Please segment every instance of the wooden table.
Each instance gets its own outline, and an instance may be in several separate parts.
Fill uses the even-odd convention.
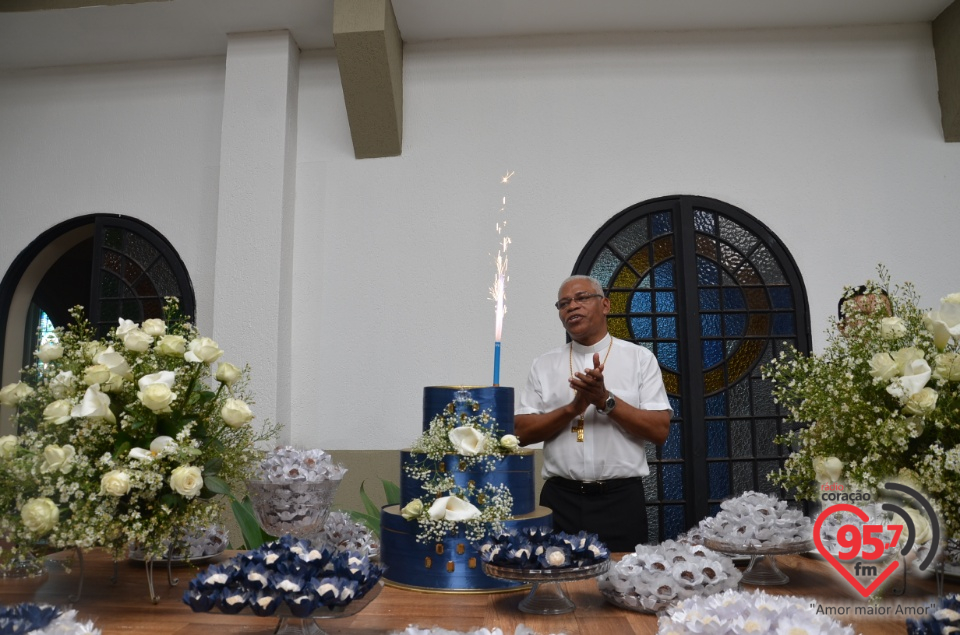
[[[409,624],[466,631],[483,626],[501,628],[505,635],[512,635],[521,622],[541,634],[593,635],[656,634],[657,617],[623,610],[604,601],[593,580],[564,583],[566,591],[577,606],[574,612],[557,616],[539,616],[522,613],[516,609],[525,592],[485,594],[456,594],[424,593],[388,587],[361,612],[351,617],[318,621],[326,633],[358,635],[391,633],[405,629]],[[154,571],[155,589],[160,599],[156,605],[150,601],[144,563],[120,562],[117,581],[112,584],[113,562],[107,553],[96,550],[85,554],[85,578],[80,599],[74,605],[81,620],[93,619],[104,634],[129,633],[149,635],[186,634],[271,633],[277,624],[277,618],[259,618],[247,612],[232,617],[218,612],[194,613],[180,599],[195,570],[186,566],[172,568],[181,581],[177,586],[169,586],[166,568],[158,565]],[[905,634],[905,610],[923,609],[935,600],[935,579],[908,577],[905,594],[896,597],[888,591],[881,604],[889,615],[882,617],[854,614],[870,605],[822,561],[801,556],[780,556],[777,563],[790,578],[788,585],[764,588],[768,593],[800,595],[816,599],[825,610],[863,634]],[[69,564],[74,552],[64,552],[47,558],[47,575],[38,579],[16,580],[0,579],[0,603],[9,604],[26,601],[67,606],[69,596],[77,592],[80,571],[74,565],[68,572],[62,564]],[[948,580],[944,592],[960,592],[960,583]]]

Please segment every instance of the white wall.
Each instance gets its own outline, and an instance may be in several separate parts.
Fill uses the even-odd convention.
[[[223,106],[224,62],[223,58],[166,63],[47,69],[0,74],[0,258],[0,275],[4,274],[12,261],[38,234],[67,219],[88,214],[113,213],[134,216],[150,224],[172,242],[189,270],[197,298],[200,327],[209,330],[211,324],[220,152],[220,123]]]
[[[663,195],[694,194],[718,198],[752,213],[781,238],[796,260],[807,286],[816,348],[844,284],[862,284],[882,260],[898,281],[913,280],[927,305],[960,288],[951,257],[960,225],[960,145],[944,143],[940,129],[935,66],[928,25],[801,31],[590,36],[447,42],[404,47],[404,133],[402,157],[354,160],[335,57],[329,50],[301,54],[293,281],[293,349],[293,370],[291,438],[298,445],[331,449],[392,449],[406,446],[419,434],[423,385],[491,383],[495,316],[486,292],[493,280],[499,198],[506,192],[511,250],[500,384],[521,388],[532,357],[564,340],[552,306],[559,281],[568,274],[587,239],[610,217],[636,202]],[[202,318],[210,300],[215,220],[222,63],[202,62],[143,67],[35,72],[0,79],[0,216],[14,228],[0,233],[0,271],[37,232],[72,214],[117,210],[144,218],[170,237],[193,274]],[[249,280],[251,302],[264,290],[257,279]],[[497,181],[509,169],[517,172],[507,189]],[[144,111],[155,115],[149,127],[135,126]],[[82,96],[95,103],[78,110],[72,102]],[[274,378],[256,377],[269,392]]]

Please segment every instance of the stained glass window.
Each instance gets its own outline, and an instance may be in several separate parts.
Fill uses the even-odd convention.
[[[97,242],[94,251],[94,267],[96,278],[93,282],[93,294],[98,296],[91,301],[91,320],[103,332],[116,325],[121,317],[138,323],[153,317],[162,317],[164,297],[175,296],[181,299],[181,309],[186,316],[193,316],[195,307],[192,290],[183,264],[169,245],[144,224],[125,219],[104,218],[98,223]]]
[[[747,212],[713,199],[684,196],[653,200],[630,207],[608,221],[584,249],[572,273],[597,277],[610,297],[609,331],[615,336],[644,346],[656,353],[674,412],[668,441],[658,449],[648,444],[649,476],[644,478],[651,544],[675,537],[718,509],[722,500],[749,490],[775,492],[766,475],[780,468],[788,452],[774,440],[788,430],[759,369],[789,344],[807,353],[810,349],[809,320],[805,289],[793,260],[781,241]]]

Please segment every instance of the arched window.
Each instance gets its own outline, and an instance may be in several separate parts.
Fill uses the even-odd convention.
[[[122,317],[139,322],[152,317],[162,317],[163,297],[179,296],[184,314],[195,316],[195,297],[187,270],[174,248],[161,234],[147,224],[133,218],[114,215],[88,215],[63,222],[41,234],[17,256],[0,283],[0,355],[3,362],[3,383],[15,381],[19,368],[33,361],[32,354],[38,343],[38,328],[44,325],[63,326],[69,321],[69,309],[76,305],[84,305],[89,319],[103,334]]]
[[[791,255],[771,231],[743,210],[711,198],[679,196],[644,201],[619,213],[598,230],[581,253],[572,273],[592,275],[602,283],[611,301],[608,328],[613,335],[646,347],[656,354],[674,412],[669,439],[660,449],[648,444],[649,477],[645,479],[651,544],[672,538],[718,510],[721,500],[751,490],[774,493],[777,489],[765,478],[781,466],[789,450],[774,443],[774,437],[787,431],[768,382],[760,377],[760,368],[790,344],[804,352],[810,351],[809,311],[803,282]]]

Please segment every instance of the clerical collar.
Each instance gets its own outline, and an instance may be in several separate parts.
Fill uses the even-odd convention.
[[[591,355],[595,353],[603,354],[611,344],[611,336],[608,332],[605,337],[598,342],[591,346],[585,346],[580,344],[575,341],[571,341],[574,353],[581,355]]]

